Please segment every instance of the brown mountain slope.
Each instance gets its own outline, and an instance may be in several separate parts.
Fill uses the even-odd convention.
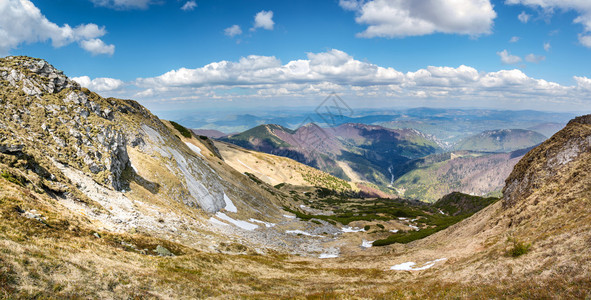
[[[591,158],[591,115],[575,118],[562,130],[527,154],[516,166],[506,181],[502,201],[496,203],[458,224],[409,246],[407,258],[399,257],[395,260],[416,259],[430,260],[434,258],[444,257],[448,260],[433,276],[449,281],[490,283],[509,280],[516,284],[524,284],[528,281],[538,281],[541,289],[552,289],[554,284],[564,287],[567,282],[580,282],[582,288],[588,290],[591,271]],[[515,248],[515,241],[523,242],[523,246],[531,244],[528,252],[516,258],[507,254]]]

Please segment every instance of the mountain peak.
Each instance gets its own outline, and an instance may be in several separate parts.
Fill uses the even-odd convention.
[[[24,56],[9,56],[4,58],[0,58],[0,80],[7,82],[9,86],[15,87],[22,90],[26,94],[30,96],[40,96],[47,93],[56,93],[67,88],[80,89],[79,85],[65,76],[62,71],[57,69],[46,61],[41,59]]]

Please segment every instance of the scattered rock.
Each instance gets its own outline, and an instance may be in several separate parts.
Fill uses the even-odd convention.
[[[158,245],[154,251],[155,252],[160,256],[173,256],[175,255],[166,248],[160,245]]]

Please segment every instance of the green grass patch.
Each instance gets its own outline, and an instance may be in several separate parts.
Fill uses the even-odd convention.
[[[192,133],[188,129],[181,125],[173,121],[170,121],[170,122],[175,129],[183,136],[186,138],[190,138],[192,137]]]

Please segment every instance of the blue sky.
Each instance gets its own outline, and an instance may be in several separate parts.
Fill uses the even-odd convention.
[[[212,1],[160,0],[0,0],[0,55],[25,55],[44,58],[71,77],[102,95],[136,99],[156,112],[177,109],[298,106],[313,105],[333,91],[357,107],[419,106],[522,108],[587,112],[591,107],[591,0],[361,0]]]

